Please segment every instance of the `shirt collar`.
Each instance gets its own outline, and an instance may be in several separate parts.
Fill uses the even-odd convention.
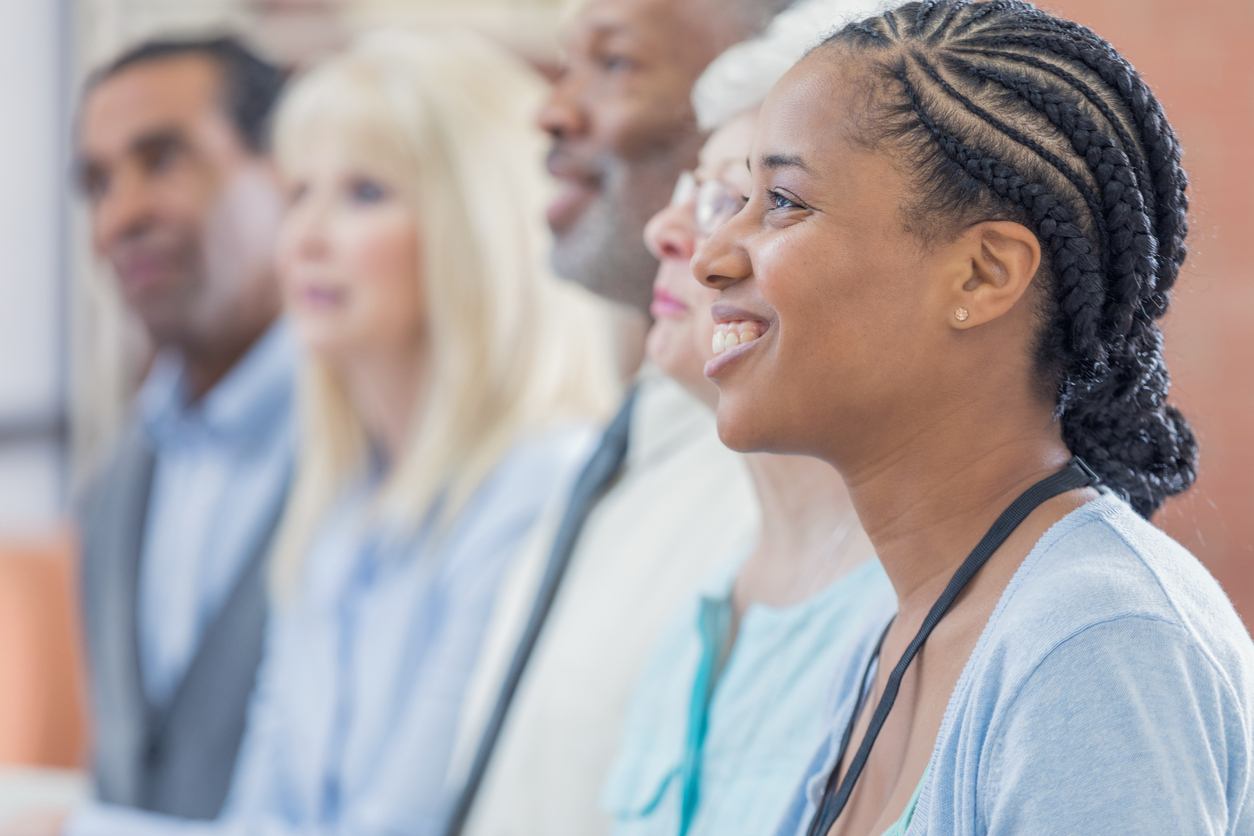
[[[140,416],[145,428],[159,446],[196,429],[220,438],[245,438],[268,429],[290,418],[294,389],[295,347],[289,325],[281,320],[270,327],[234,367],[199,402],[189,403],[183,360],[172,352],[163,352],[158,355],[138,397]]]
[[[632,467],[665,457],[675,449],[693,442],[704,436],[715,440],[717,431],[713,414],[709,408],[690,395],[679,385],[654,366],[647,364],[638,375],[639,393],[632,418],[627,455],[627,466]]]

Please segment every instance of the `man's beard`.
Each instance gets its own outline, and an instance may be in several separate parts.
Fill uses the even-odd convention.
[[[552,263],[557,275],[578,283],[597,295],[647,314],[652,297],[652,284],[658,264],[643,242],[643,230],[648,220],[665,205],[678,173],[674,159],[665,159],[646,166],[614,165],[602,178],[600,192],[570,229],[554,239]]]

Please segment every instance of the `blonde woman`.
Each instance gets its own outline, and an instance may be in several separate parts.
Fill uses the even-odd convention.
[[[296,480],[274,554],[274,612],[266,655],[227,810],[220,823],[192,823],[105,809],[88,810],[70,820],[70,833],[425,834],[439,832],[452,788],[444,780],[453,731],[499,580],[542,508],[568,488],[591,444],[586,427],[612,400],[610,358],[592,305],[536,268],[542,261],[538,139],[526,126],[540,90],[527,70],[476,37],[444,32],[429,36],[390,34],[369,36],[298,82],[281,107],[276,126],[276,154],[292,192],[277,255],[288,311],[307,351],[303,400],[304,436]]]

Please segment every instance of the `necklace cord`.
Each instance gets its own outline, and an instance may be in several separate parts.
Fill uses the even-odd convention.
[[[860,697],[842,739],[842,744],[819,805],[807,831],[807,836],[825,836],[845,808],[870,755],[873,746],[892,708],[907,670],[932,632],[982,567],[1030,514],[1046,501],[1071,490],[1096,484],[1099,480],[1095,472],[1076,456],[1061,470],[1039,481],[1024,491],[1000,516],[956,571],[930,611],[890,675],[859,747],[843,779],[836,785],[840,764],[844,760],[862,704]],[[873,660],[879,651],[877,646]]]

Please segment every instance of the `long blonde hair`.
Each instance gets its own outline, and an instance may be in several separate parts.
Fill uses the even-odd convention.
[[[377,494],[378,521],[403,530],[417,526],[439,499],[441,520],[453,518],[500,457],[523,436],[563,420],[602,418],[616,395],[607,311],[583,291],[552,278],[544,267],[548,244],[541,213],[547,185],[542,174],[543,142],[532,122],[544,86],[528,68],[488,41],[463,31],[425,33],[390,31],[367,35],[296,82],[278,109],[274,143],[280,167],[289,167],[321,132],[350,137],[354,153],[396,171],[395,181],[412,201],[422,230],[422,277],[429,309],[427,375],[406,446]],[[339,495],[364,472],[369,452],[364,429],[342,381],[329,365],[308,358],[301,384],[302,437],[293,489],[276,542],[274,572],[281,590],[295,578],[319,520]]]

